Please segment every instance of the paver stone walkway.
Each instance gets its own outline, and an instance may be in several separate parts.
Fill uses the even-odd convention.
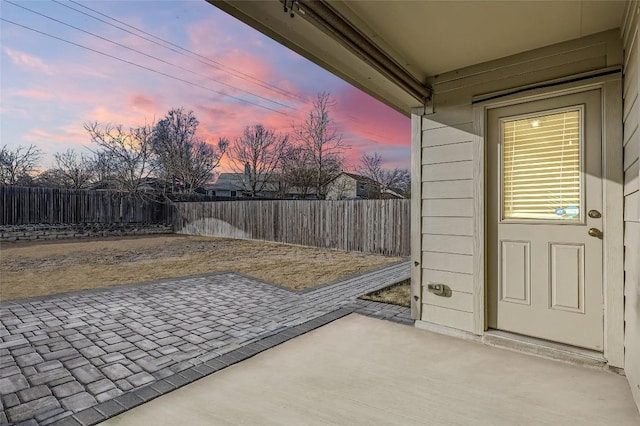
[[[93,424],[136,404],[177,387],[204,375],[197,367],[226,364],[233,360],[236,353],[248,355],[247,348],[264,341],[276,343],[292,336],[292,326],[301,331],[304,324],[320,325],[317,319],[343,308],[340,315],[359,310],[369,315],[411,323],[407,309],[372,302],[358,301],[356,297],[405,279],[409,276],[409,263],[403,262],[304,292],[295,292],[235,273],[224,273],[101,289],[0,303],[0,424]]]

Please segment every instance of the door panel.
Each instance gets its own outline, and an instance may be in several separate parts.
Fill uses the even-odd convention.
[[[586,92],[487,110],[487,298],[489,327],[602,351],[603,344],[602,241],[596,230],[589,233],[590,228],[602,229],[602,218],[586,215],[589,210],[602,211],[601,150],[601,102],[599,89]]]
[[[551,272],[550,276],[551,284],[551,309],[562,310],[572,312],[584,313],[584,246],[575,244],[563,244],[551,243],[550,248]]]
[[[501,288],[500,301],[530,305],[530,246],[529,242],[515,241],[501,241],[501,247],[500,251],[501,255],[501,267],[500,282]]]

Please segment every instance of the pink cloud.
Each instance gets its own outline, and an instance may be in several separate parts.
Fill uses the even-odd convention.
[[[315,68],[307,74],[302,64],[294,76],[279,58],[298,57],[284,48],[277,55],[259,54],[263,49],[255,48],[263,42],[258,36],[244,36],[244,32],[234,33],[217,19],[207,19],[196,23],[186,23],[189,49],[226,65],[223,69],[206,65],[206,60],[171,53],[131,35],[113,35],[112,39],[152,54],[258,95],[291,106],[286,108],[263,99],[257,99],[242,91],[222,86],[205,77],[192,74],[146,58],[135,57],[136,62],[212,89],[255,102],[284,113],[285,115],[236,100],[222,94],[180,82],[94,54],[72,49],[64,60],[56,59],[57,63],[47,64],[41,58],[3,47],[4,52],[18,67],[40,71],[29,76],[34,81],[12,94],[6,92],[6,99],[17,95],[14,108],[28,103],[29,120],[23,125],[25,138],[57,148],[67,145],[79,147],[89,142],[83,127],[84,122],[123,124],[125,128],[148,124],[163,117],[171,108],[183,107],[194,112],[200,122],[199,133],[213,144],[222,136],[232,141],[240,137],[245,126],[259,123],[282,133],[290,133],[292,123],[300,123],[309,111],[315,88],[320,86],[335,90],[336,105],[333,115],[351,148],[344,154],[350,162],[357,161],[362,152],[392,153],[388,148],[409,146],[410,127],[409,120],[359,91],[336,80],[317,80]],[[86,36],[81,44],[134,61],[135,54]],[[251,76],[229,74],[229,67]],[[164,27],[160,26],[149,31],[162,31]],[[55,83],[51,84],[52,79],[47,73],[55,75]],[[281,89],[274,91],[270,84]],[[163,38],[171,39],[170,33]]]
[[[24,108],[7,107],[3,105],[1,106],[0,107],[0,114],[3,115],[10,115],[14,116],[18,118],[26,118],[30,115],[28,113]]]
[[[234,108],[232,108],[223,104],[214,104],[216,103],[208,104],[200,103],[195,105],[194,106],[194,112],[196,112],[198,117],[201,122],[206,122],[210,124],[217,122],[231,120],[235,120],[238,115],[238,111]]]
[[[13,96],[15,96],[33,99],[40,100],[47,100],[53,98],[53,96],[50,92],[46,92],[41,90],[33,89],[28,89],[24,90],[19,90],[12,93]]]
[[[410,119],[387,106],[361,91],[353,87],[349,87],[337,94],[336,115],[340,123],[348,129],[350,134],[361,139],[370,140],[385,145],[410,146],[411,136]]]
[[[225,65],[223,73],[231,76],[233,80],[237,83],[243,82],[252,84],[256,86],[263,87],[258,84],[263,84],[268,86],[269,82],[275,80],[276,75],[273,66],[261,58],[239,49],[233,49],[223,53],[219,58],[219,62]]]
[[[84,143],[78,143],[79,138],[85,141],[89,139],[84,129],[72,127],[63,128],[56,128],[51,130],[47,130],[40,128],[36,128],[30,129],[27,133],[23,135],[22,140],[27,143],[31,143],[43,149],[48,153],[52,153],[64,151],[68,148],[80,148],[87,145]]]
[[[22,52],[6,47],[3,48],[4,52],[11,60],[14,64],[23,68],[40,72],[50,75],[52,74],[50,67],[46,64],[44,62],[41,58]]]
[[[148,113],[151,115],[155,114],[157,109],[157,105],[156,100],[152,97],[143,94],[137,93],[133,93],[129,95],[129,102],[131,106],[137,110]]]
[[[65,71],[65,67],[57,67],[56,73],[61,72],[68,72],[74,75],[79,75],[87,77],[103,79],[107,80],[108,79],[112,78],[112,76],[107,70],[103,70],[87,66],[78,65],[76,64]]]
[[[300,101],[300,97],[293,86],[287,79],[287,75],[278,72],[274,65],[269,62],[270,58],[263,58],[242,48],[228,48],[238,44],[221,30],[214,20],[206,20],[189,25],[187,29],[189,36],[189,49],[202,57],[195,58],[191,55],[190,66],[194,69],[211,77],[205,84],[212,87],[255,102],[277,109],[283,107],[269,100],[291,106],[291,111],[295,110],[296,104]],[[263,98],[256,100],[251,93]],[[255,39],[252,44],[260,44],[259,40]],[[223,83],[212,82],[211,78]],[[224,84],[233,86],[236,90]]]
[[[38,141],[44,139],[50,139],[54,137],[55,135],[43,129],[37,128],[33,129],[32,129],[22,138],[25,140],[33,142],[34,141]]]

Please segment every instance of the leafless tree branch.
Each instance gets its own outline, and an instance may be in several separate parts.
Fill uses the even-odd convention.
[[[343,161],[342,155],[346,147],[343,142],[342,135],[336,128],[336,124],[332,118],[330,112],[335,105],[329,93],[323,92],[318,94],[306,119],[300,126],[293,125],[293,136],[307,154],[314,170],[314,181],[313,185],[319,198],[324,199],[326,195],[326,184],[333,179],[340,172]]]
[[[233,167],[237,173],[241,173],[244,178],[240,180],[244,190],[255,196],[263,190],[267,184],[273,183],[274,177],[280,164],[289,139],[288,135],[277,135],[274,130],[266,128],[260,124],[245,127],[242,137],[236,139],[230,153]]]
[[[0,182],[5,185],[28,185],[32,182],[34,173],[42,156],[42,151],[34,145],[24,146],[19,146],[13,150],[9,149],[5,144],[0,150]]]

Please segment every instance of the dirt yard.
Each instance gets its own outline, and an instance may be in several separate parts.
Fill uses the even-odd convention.
[[[385,303],[398,305],[406,307],[410,307],[411,287],[410,288],[411,281],[409,279],[386,288],[361,296],[361,299]]]
[[[237,271],[276,284],[297,290],[315,286],[402,260],[397,258],[284,245],[275,243],[174,235],[39,242],[0,243],[0,301],[153,280],[222,271]]]

